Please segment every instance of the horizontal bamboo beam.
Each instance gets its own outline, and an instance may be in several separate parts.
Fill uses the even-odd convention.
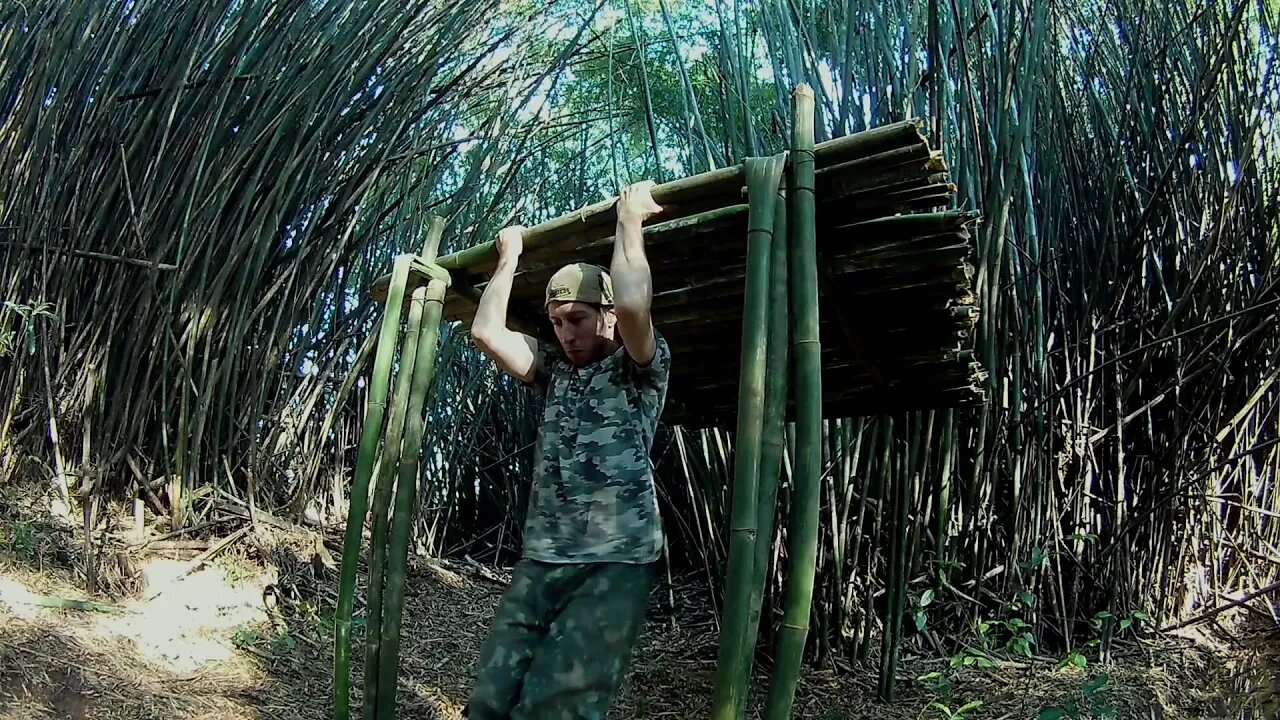
[[[685,205],[710,198],[740,198],[745,182],[744,166],[740,165],[714,170],[656,185],[651,190],[656,203],[664,207],[664,212],[654,218],[658,222],[671,219]],[[924,144],[918,121],[904,121],[827,141],[815,146],[815,163],[821,168],[891,151],[907,145]],[[616,198],[610,198],[578,210],[527,228],[523,236],[525,252],[532,252],[575,232],[616,222]],[[496,239],[440,258],[438,264],[451,271],[490,272],[497,262]]]

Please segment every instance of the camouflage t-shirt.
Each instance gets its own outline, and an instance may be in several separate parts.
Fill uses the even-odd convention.
[[[671,357],[666,341],[655,332],[655,356],[647,367],[639,367],[622,346],[605,359],[582,368],[573,367],[554,344],[541,343],[542,369],[532,384],[542,393],[545,402],[535,455],[535,465],[524,538],[524,556],[542,562],[649,562],[657,559],[664,541],[649,458],[657,422],[665,402]]]

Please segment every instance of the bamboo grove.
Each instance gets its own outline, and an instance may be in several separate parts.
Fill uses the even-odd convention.
[[[950,655],[975,642],[976,628],[993,627],[993,651],[1056,656],[1138,612],[1162,626],[1274,581],[1278,555],[1277,270],[1277,5],[1266,2],[867,0],[696,3],[605,0],[536,8],[518,2],[200,3],[67,1],[5,4],[0,12],[0,478],[34,479],[70,503],[74,494],[143,501],[178,524],[197,520],[202,496],[243,496],[292,514],[341,519],[347,506],[374,369],[377,313],[365,290],[397,254],[421,251],[435,216],[447,220],[441,253],[481,244],[512,218],[530,224],[597,201],[633,179],[665,180],[734,164],[788,145],[789,88],[806,82],[815,90],[816,142],[916,117],[947,158],[958,208],[981,211],[974,254],[978,352],[991,402],[983,409],[830,417],[823,424],[817,497],[797,497],[792,480],[800,449],[793,426],[781,426],[777,515],[817,502],[813,589],[806,658],[825,665],[873,664],[887,697],[901,652]],[[443,326],[437,345],[409,550],[507,562],[518,544],[536,405],[476,357],[461,326]],[[672,582],[701,584],[718,615],[731,546],[734,428],[696,429],[666,427],[655,449]],[[751,560],[768,568],[757,602],[761,663],[772,665],[796,539],[775,528]]]

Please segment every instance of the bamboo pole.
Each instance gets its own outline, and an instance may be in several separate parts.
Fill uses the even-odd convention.
[[[395,483],[393,474],[401,455],[403,430],[409,402],[423,313],[426,291],[426,287],[413,290],[410,313],[400,357],[400,362],[392,399],[392,408],[371,510],[373,526],[371,535],[366,608],[366,659],[363,679],[364,687],[363,718],[373,720],[378,705],[377,680],[379,673],[379,662],[387,536],[390,528],[389,512]]]
[[[887,522],[890,535],[889,570],[886,587],[886,606],[882,636],[877,695],[881,701],[888,702],[893,698],[893,677],[896,666],[898,649],[900,645],[900,622],[904,599],[907,553],[905,548],[906,520],[906,490],[911,470],[910,456],[915,445],[907,445],[908,458],[904,460],[894,453],[892,457],[891,470],[887,476],[888,486],[884,495],[890,500],[886,510],[892,514]]]
[[[814,97],[812,89],[802,82],[792,93],[792,160],[788,182],[789,243],[791,247],[790,290],[794,329],[792,341],[795,374],[796,442],[792,512],[790,520],[791,560],[783,620],[779,634],[777,663],[772,676],[765,716],[771,720],[790,718],[807,635],[815,572],[820,484],[822,427],[821,352],[819,333],[814,183]]]
[[[397,339],[404,289],[412,256],[403,254],[394,260],[389,296],[382,318],[356,468],[352,484],[344,542],[339,590],[334,623],[334,720],[349,720],[350,628],[363,525],[368,503],[368,484],[381,435],[389,375]]]
[[[749,623],[744,646],[744,651],[754,656],[760,621],[775,519],[777,487],[784,451],[784,437],[788,383],[788,276],[787,217],[785,210],[785,193],[781,184],[775,206],[771,263],[770,306],[768,312],[768,333],[766,353],[767,383],[765,388],[764,417],[757,506],[758,522]],[[743,682],[749,688],[751,662],[746,662]]]
[[[408,547],[412,533],[419,464],[425,421],[423,409],[433,381],[436,364],[436,350],[447,280],[434,276],[426,288],[426,305],[416,352],[419,359],[415,368],[409,400],[405,446],[400,458],[394,508],[387,552],[385,603],[381,626],[377,713],[378,720],[392,720],[395,716],[399,642],[406,581]],[[433,216],[422,258],[429,263],[437,256],[444,220]]]
[[[746,644],[757,533],[757,498],[764,411],[771,247],[776,195],[786,155],[781,154],[768,158],[749,158],[746,162],[749,192],[748,268],[744,292],[740,376],[729,555],[724,620],[721,630],[711,716],[715,720],[739,720],[744,708],[747,691],[745,681],[750,655]]]
[[[392,409],[380,463],[380,470],[373,500],[373,527],[371,535],[366,610],[366,659],[363,680],[364,689],[363,718],[373,720],[377,715],[383,697],[377,692],[380,673],[381,639],[388,546],[391,521],[389,514],[395,486],[396,470],[401,462],[403,431],[411,402],[420,347],[419,338],[424,328],[424,312],[429,286],[413,288],[404,339],[400,352],[400,361],[392,401]],[[443,218],[431,217],[421,259],[429,261],[439,247],[444,225]],[[409,270],[413,276],[413,265],[421,264],[416,258]],[[434,345],[427,351],[434,359]]]

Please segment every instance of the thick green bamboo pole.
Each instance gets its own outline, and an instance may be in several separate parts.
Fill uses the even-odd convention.
[[[368,485],[382,431],[390,369],[396,346],[405,287],[412,256],[405,255],[395,258],[389,293],[382,318],[361,439],[351,491],[344,542],[340,583],[334,623],[334,720],[349,720],[350,647],[350,627],[364,520],[368,503]]]
[[[788,181],[788,217],[791,266],[790,283],[795,379],[795,420],[796,448],[793,469],[794,488],[790,524],[790,552],[791,562],[782,624],[779,633],[777,661],[772,675],[765,717],[774,720],[789,719],[799,676],[808,629],[816,560],[822,442],[821,371],[821,350],[819,339],[814,180],[814,97],[812,89],[802,82],[792,94],[792,159]]]
[[[786,155],[780,154],[769,158],[748,158],[746,164],[749,197],[748,234],[748,255],[744,294],[743,326],[729,557],[727,574],[724,619],[721,630],[712,706],[712,720],[738,720],[745,708],[746,690],[745,678],[750,658],[746,637],[749,622],[755,558],[758,490],[764,411],[770,270],[773,221],[778,188]]]
[[[364,689],[362,715],[367,720],[375,719],[378,703],[377,684],[379,662],[387,536],[390,528],[389,514],[395,481],[394,473],[401,455],[401,442],[410,396],[426,292],[426,287],[414,289],[392,400],[392,407],[371,510],[373,527],[371,535],[366,610]]]
[[[752,656],[756,646],[774,527],[777,489],[785,442],[784,434],[788,386],[788,302],[787,223],[785,208],[785,193],[780,185],[775,208],[771,260],[770,306],[768,312],[768,336],[766,352],[766,382],[757,508],[758,519],[750,614],[744,649]],[[749,688],[751,662],[746,662],[744,682]]]
[[[381,458],[379,474],[373,500],[373,528],[371,536],[366,611],[366,657],[363,684],[364,689],[362,714],[365,720],[377,718],[381,695],[377,692],[380,674],[381,636],[387,551],[391,520],[389,516],[397,469],[401,460],[403,432],[410,404],[428,287],[424,286],[413,290],[404,340],[400,353],[400,364],[392,397],[392,411]],[[421,259],[429,261],[437,252],[443,232],[444,221],[432,216]]]
[[[407,411],[407,430],[399,463],[399,472],[387,554],[385,602],[381,627],[377,713],[378,720],[393,720],[395,716],[399,642],[404,603],[408,549],[412,535],[418,473],[425,422],[423,409],[433,381],[437,358],[436,348],[447,282],[435,276],[426,287],[426,305],[417,347],[417,359]],[[443,228],[443,220],[433,217],[422,257],[429,262],[435,261]]]

